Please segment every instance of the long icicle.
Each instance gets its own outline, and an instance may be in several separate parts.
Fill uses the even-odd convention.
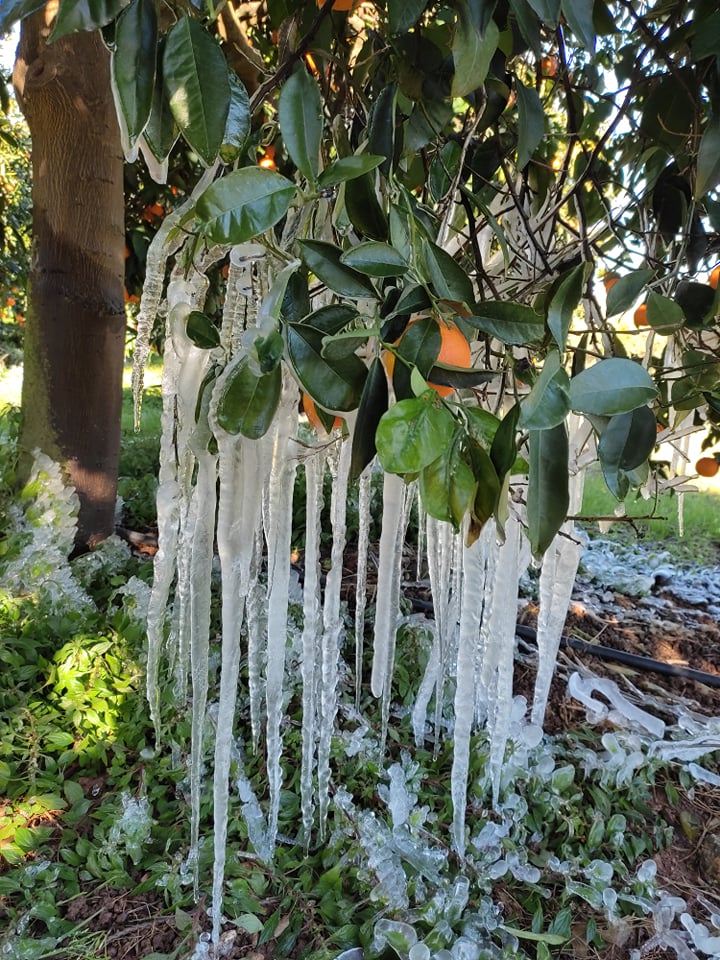
[[[355,601],[355,709],[360,710],[362,684],[365,623],[365,616],[367,600],[367,575],[368,567],[367,558],[369,546],[371,511],[371,468],[370,464],[363,472],[359,479],[358,507],[359,519],[356,574]]]

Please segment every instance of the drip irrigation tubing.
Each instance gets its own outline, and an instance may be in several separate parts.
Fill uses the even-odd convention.
[[[563,637],[561,639],[561,646],[605,660],[620,663],[640,670],[698,682],[714,688],[720,688],[720,675],[707,672],[676,664],[669,664],[655,659],[582,640],[574,637]],[[516,623],[516,635],[526,641],[536,644],[537,636],[536,628]],[[419,599],[412,599],[413,610],[433,615],[433,602]]]

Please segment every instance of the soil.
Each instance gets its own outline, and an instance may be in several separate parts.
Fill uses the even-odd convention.
[[[584,728],[588,723],[585,708],[567,695],[567,676],[576,669],[586,669],[616,682],[626,696],[642,705],[649,696],[656,712],[667,710],[666,722],[673,722],[677,705],[708,717],[720,716],[720,686],[631,666],[593,655],[592,645],[639,655],[664,664],[687,667],[720,680],[720,625],[697,603],[692,603],[662,582],[648,597],[628,597],[608,590],[599,591],[579,580],[565,626],[564,637],[582,640],[590,649],[577,650],[566,647],[561,651],[546,716],[547,733]],[[674,828],[674,841],[655,857],[660,888],[685,900],[691,913],[706,917],[709,909],[720,914],[720,788],[699,784],[679,792],[677,803],[669,802],[662,783],[657,786],[653,804],[656,815]],[[104,934],[104,957],[126,960],[141,960],[156,952],[187,960],[190,952],[181,945],[196,938],[198,928],[207,929],[206,904],[200,904],[189,920],[189,929],[179,933],[174,917],[165,916],[162,898],[154,893],[137,896],[105,889],[99,892],[89,891],[68,904],[66,917],[85,922],[89,930]],[[654,933],[651,921],[640,919],[620,941],[613,929],[602,931],[608,947],[601,953],[588,946],[583,918],[578,915],[569,957],[624,960],[645,943],[642,958],[661,960],[675,958],[674,950],[646,949]],[[267,960],[274,956],[274,938],[259,947],[257,938],[236,929],[225,932],[222,956],[228,959]],[[521,643],[516,668],[515,691],[532,700],[536,664],[531,645]],[[419,609],[427,609],[430,600],[426,582],[407,583],[404,594]],[[519,623],[532,629],[538,608],[529,600],[520,610]],[[346,583],[348,601],[354,588],[353,556],[349,556]]]

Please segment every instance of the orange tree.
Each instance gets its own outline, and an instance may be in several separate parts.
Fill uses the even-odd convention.
[[[606,479],[618,497],[645,483],[658,420],[670,429],[686,418],[716,423],[720,409],[715,321],[718,295],[704,280],[713,264],[718,222],[717,13],[712,3],[564,3],[559,0],[363,2],[341,12],[326,4],[270,2],[241,21],[235,12],[236,40],[222,33],[214,5],[163,4],[161,12],[152,0],[60,1],[51,42],[78,30],[101,29],[112,54],[112,83],[127,155],[141,149],[159,179],[179,143],[214,174],[177,223],[187,257],[198,259],[210,247],[257,241],[270,250],[287,286],[269,325],[247,349],[252,362],[239,367],[226,420],[264,430],[272,419],[282,367],[332,416],[359,409],[354,437],[354,474],[377,452],[385,470],[419,478],[430,511],[458,526],[467,513],[475,529],[495,512],[521,437],[529,469],[528,512],[533,549],[541,554],[567,511],[567,417],[573,411],[591,418]],[[474,366],[468,371],[437,362],[441,338],[436,320],[456,323],[474,346]],[[643,297],[650,339],[622,338],[615,321]],[[0,14],[0,30],[39,7],[37,0],[9,0]],[[251,96],[232,65],[239,35],[253,78]],[[392,407],[380,357],[384,349],[395,353]],[[606,299],[598,294],[598,266],[619,274]],[[457,390],[450,402],[425,389],[427,382],[448,384]],[[266,146],[271,147],[274,164],[256,165]],[[492,445],[504,411],[512,418]],[[427,314],[401,337],[409,318]]]

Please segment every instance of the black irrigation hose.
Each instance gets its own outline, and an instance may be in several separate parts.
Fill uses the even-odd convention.
[[[652,672],[699,682],[711,687],[720,688],[720,675],[713,674],[683,666],[665,663],[655,659],[592,643],[572,637],[561,637],[561,646],[606,660],[617,662],[648,672]],[[516,623],[516,635],[535,644],[537,635],[535,628]],[[413,610],[430,614],[434,613],[432,601],[412,599]]]
[[[691,680],[713,687],[720,688],[720,675],[713,674],[679,665],[665,663],[655,659],[592,643],[572,637],[562,637],[561,646],[592,655],[604,660],[615,661],[642,670]],[[524,639],[535,643],[537,634],[534,628],[523,625],[516,624],[516,635]]]

